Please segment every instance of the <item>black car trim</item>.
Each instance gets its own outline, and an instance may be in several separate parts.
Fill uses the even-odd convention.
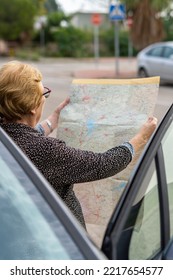
[[[18,163],[28,176],[52,209],[55,214],[62,223],[73,240],[74,242],[82,253],[83,256],[87,259],[106,259],[106,257],[101,253],[90,239],[86,232],[78,222],[71,212],[64,203],[58,196],[50,185],[39,171],[26,156],[1,127],[0,128],[0,140],[12,155]]]
[[[170,239],[170,219],[169,206],[168,191],[167,184],[165,167],[164,158],[162,147],[161,145],[158,150],[155,158],[157,175],[158,179],[158,183],[159,187],[158,189],[159,193],[160,209],[161,227],[161,239],[162,251],[166,247]]]
[[[146,146],[135,168],[133,173],[130,178],[123,192],[111,217],[106,231],[104,237],[102,245],[102,251],[106,254],[108,258],[112,259],[116,259],[116,245],[119,239],[124,225],[128,216],[128,214],[133,202],[138,191],[138,186],[140,185],[144,178],[147,170],[152,161],[155,157],[166,130],[167,130],[171,123],[173,119],[173,103],[167,113],[161,122],[158,128],[155,132]],[[133,185],[133,190],[132,188]]]

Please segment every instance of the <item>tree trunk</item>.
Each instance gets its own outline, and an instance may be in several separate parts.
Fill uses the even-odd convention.
[[[138,5],[135,11],[134,10],[133,21],[133,25],[131,31],[131,36],[134,47],[138,50],[142,49],[150,44],[163,40],[164,36],[165,36],[163,26],[162,20],[159,16],[157,11],[153,9],[151,5],[150,0],[142,0]]]

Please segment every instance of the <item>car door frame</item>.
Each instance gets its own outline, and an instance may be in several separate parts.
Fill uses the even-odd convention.
[[[117,254],[116,250],[119,239],[129,213],[140,186],[151,163],[154,158],[155,160],[158,181],[159,197],[160,209],[161,245],[161,252],[153,258],[157,259],[161,259],[165,258],[164,251],[168,245],[170,240],[170,220],[169,207],[168,194],[164,161],[162,146],[161,142],[168,128],[172,122],[173,118],[173,103],[172,105],[163,119],[160,124],[153,136],[150,140],[145,148],[125,189],[114,211],[108,224],[107,230],[106,230],[102,245],[102,251],[106,254],[109,259],[117,259]],[[162,177],[160,175],[162,171]]]

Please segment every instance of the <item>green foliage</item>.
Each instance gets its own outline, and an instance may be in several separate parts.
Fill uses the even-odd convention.
[[[59,12],[53,12],[49,14],[48,15],[47,20],[47,24],[48,28],[54,27],[58,27],[61,26],[61,22],[65,20],[66,21],[68,22],[70,19],[71,18],[67,16],[61,11]]]
[[[54,0],[46,0],[44,5],[47,12],[50,13],[60,10],[60,8],[56,1]]]
[[[63,12],[64,11],[55,11],[57,12],[52,12],[47,15],[47,23],[45,27],[44,26],[45,38],[46,43],[50,42],[54,42],[55,40],[54,35],[61,27],[62,22],[64,21],[69,25],[70,18],[71,18],[70,16],[66,16]],[[33,39],[38,42],[40,39],[40,32],[35,32]]]
[[[36,8],[35,1],[33,0],[1,0],[0,7],[0,38],[2,38],[6,40],[16,40],[21,38],[21,35],[26,34],[31,34],[31,33],[33,29],[34,18],[36,14],[37,10]]]
[[[32,49],[33,50],[29,49],[20,49],[15,52],[15,57],[21,60],[37,61],[39,61],[40,57],[40,56],[39,52]]]
[[[75,28],[70,25],[70,21],[71,17],[70,16],[66,16],[63,11],[56,11],[48,14],[47,19],[47,23],[44,29],[45,35],[45,40],[47,45],[46,50],[46,55],[50,55],[51,54],[55,56],[79,57],[85,54],[85,44],[88,40],[88,34],[86,35],[84,31]],[[39,32],[35,37],[36,40],[39,41]],[[63,22],[65,22],[67,26],[65,27],[61,26]],[[56,43],[57,48],[56,49],[53,43]]]
[[[164,20],[164,29],[166,34],[165,41],[173,41],[173,18],[171,17],[166,17]]]
[[[114,32],[115,34],[114,27],[111,27],[111,28],[107,30],[103,30],[100,35],[100,39],[101,45],[104,50],[104,52],[103,53],[101,49],[101,55],[112,56],[116,55],[115,54],[115,37]],[[128,31],[121,30],[119,34],[119,48],[120,56],[123,57],[127,57],[128,55],[128,45],[130,41],[130,36]],[[133,55],[136,55],[137,51],[133,48]]]
[[[69,26],[70,27],[63,28],[59,28],[54,34],[54,39],[56,42],[58,46],[58,56],[69,57],[86,57],[88,54],[88,47],[91,41],[91,34],[88,32]]]

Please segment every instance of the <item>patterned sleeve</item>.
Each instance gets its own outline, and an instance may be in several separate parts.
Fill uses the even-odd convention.
[[[45,133],[44,129],[40,123],[38,123],[35,127],[36,130],[43,135],[45,135]]]
[[[103,153],[95,153],[91,151],[85,151],[69,147],[63,142],[52,138],[47,148],[47,161],[51,161],[50,162],[51,167],[53,167],[50,175],[56,178],[62,185],[67,184],[79,183],[92,181],[110,177],[116,174],[125,169],[132,159],[132,154],[128,147],[124,145],[117,146]]]

